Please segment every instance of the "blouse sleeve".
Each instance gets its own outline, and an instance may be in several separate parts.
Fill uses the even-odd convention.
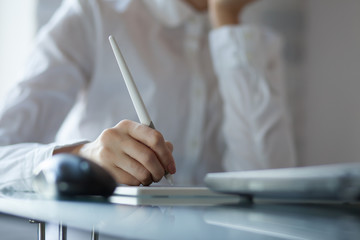
[[[290,118],[287,107],[287,100],[283,75],[283,66],[281,54],[282,41],[277,35],[266,29],[254,26],[229,26],[213,30],[209,35],[213,62],[219,83],[220,91],[223,99],[224,109],[223,133],[226,141],[226,149],[223,161],[225,170],[229,171],[286,167],[295,166],[295,157]]]
[[[25,181],[30,179],[34,168],[42,161],[51,156],[55,145],[54,140],[57,133],[64,120],[76,101],[78,96],[86,87],[91,75],[93,54],[90,41],[92,33],[92,22],[91,13],[85,1],[66,0],[55,14],[51,20],[39,33],[36,39],[34,49],[30,55],[20,80],[8,94],[2,102],[0,113],[0,169],[2,173],[0,177],[0,187],[17,182],[24,188],[30,187]]]

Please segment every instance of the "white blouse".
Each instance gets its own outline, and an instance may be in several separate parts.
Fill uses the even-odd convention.
[[[208,172],[286,167],[295,165],[295,158],[290,120],[287,110],[286,96],[281,58],[281,39],[271,31],[257,26],[227,26],[212,31],[206,13],[197,12],[179,0],[113,0],[65,0],[50,22],[39,32],[34,50],[30,56],[21,79],[4,100],[0,113],[0,188],[30,189],[33,169],[42,161],[50,157],[55,148],[85,140],[92,141],[105,129],[113,126],[123,119],[138,120],[108,41],[109,34],[115,36],[126,60],[156,128],[174,145],[174,155],[177,167],[175,182],[180,185],[202,184],[204,175]]]

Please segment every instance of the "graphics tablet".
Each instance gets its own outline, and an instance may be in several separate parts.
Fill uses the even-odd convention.
[[[348,163],[344,164],[336,164],[316,166],[276,169],[232,172],[214,173],[208,173],[205,178],[206,185],[211,189],[218,192],[234,194],[258,198],[296,199],[326,200],[356,201],[360,200],[360,163]]]
[[[152,187],[138,186],[140,187],[134,186],[118,186],[115,190],[113,195],[129,196],[138,197],[196,197],[229,197],[229,195],[215,192],[205,187],[170,187],[156,186]]]
[[[205,187],[170,187],[160,186],[146,187],[118,186],[115,190],[113,195],[109,198],[111,202],[115,203],[131,205],[208,205],[219,204],[236,203],[240,202],[241,197],[232,195],[219,193],[214,192]]]

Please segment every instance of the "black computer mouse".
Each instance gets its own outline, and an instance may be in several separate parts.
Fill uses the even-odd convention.
[[[97,164],[85,158],[76,155],[68,154],[58,154],[43,162],[35,169],[33,185],[35,190],[43,194],[48,197],[62,197],[85,196],[94,196],[92,195],[107,197],[112,195],[117,185],[113,177],[104,169]]]

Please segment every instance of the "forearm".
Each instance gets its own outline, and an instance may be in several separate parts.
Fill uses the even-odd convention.
[[[53,154],[54,155],[63,153],[67,153],[76,155],[80,155],[80,151],[82,147],[83,147],[86,142],[81,142],[79,143],[78,143],[66,146],[59,147],[54,149]]]
[[[4,188],[13,189],[17,191],[27,191],[32,190],[32,180],[34,171],[39,164],[45,160],[51,158],[55,154],[68,152],[66,153],[78,154],[74,150],[86,142],[84,141],[76,140],[65,145],[57,143],[44,144],[34,143],[24,143],[0,146],[0,166],[1,171],[0,180],[0,189],[4,191]]]
[[[0,163],[1,169],[0,184],[0,188],[3,192],[5,190],[28,191],[32,189],[32,185],[33,171],[42,161],[51,157],[56,144],[48,144],[48,145],[33,143],[22,143],[24,144],[19,144],[4,146],[0,146]]]

